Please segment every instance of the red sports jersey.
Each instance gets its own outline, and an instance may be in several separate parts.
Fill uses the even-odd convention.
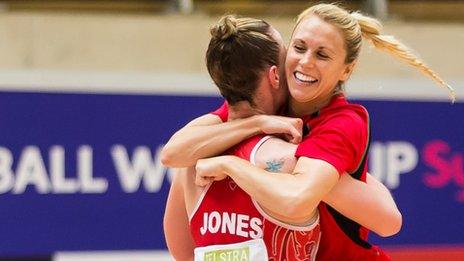
[[[190,228],[192,236],[197,247],[237,243],[262,238],[266,246],[269,260],[315,260],[316,253],[320,237],[320,228],[317,220],[306,226],[293,226],[279,221],[267,215],[262,208],[231,179],[227,178],[221,181],[214,182],[204,190],[195,209],[192,214],[190,222]],[[254,162],[254,154],[259,146],[269,137],[256,136],[245,141],[230,150],[230,154],[235,155],[244,159]]]
[[[362,106],[348,103],[343,95],[336,95],[328,105],[312,115],[303,118],[308,132],[299,146],[295,155],[298,157],[302,156],[324,160],[334,166],[340,174],[345,172],[349,173],[354,177],[365,182],[367,170],[367,155],[369,139],[369,117],[366,109]],[[368,230],[355,222],[342,215],[322,201],[318,207],[320,214],[320,220],[322,235],[316,260],[391,260],[380,248],[371,245],[367,242]],[[225,101],[224,104],[212,113],[226,121],[228,116],[228,105]]]
[[[211,112],[211,114],[219,116],[223,122],[227,122],[228,118],[228,105],[227,101],[224,101],[222,105],[217,109],[215,111]]]
[[[369,144],[369,117],[366,109],[359,105],[348,103],[343,95],[336,95],[329,104],[318,112],[303,118],[308,132],[298,147],[295,156],[302,156],[324,160],[334,166],[340,174],[348,173],[358,180],[366,182],[367,166],[367,155]],[[371,245],[367,242],[368,230],[344,216],[331,207],[321,202],[318,208],[321,215],[321,228],[322,232],[321,243],[317,256],[317,260],[390,260],[388,256],[377,247]]]

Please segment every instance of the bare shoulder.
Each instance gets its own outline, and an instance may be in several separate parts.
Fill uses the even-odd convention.
[[[296,161],[295,154],[297,147],[297,145],[290,143],[276,137],[270,137],[259,146],[256,151],[255,160],[255,164],[259,167],[271,172],[280,172],[291,173],[295,167]]]
[[[223,123],[222,119],[217,115],[209,113],[196,118],[188,123],[185,127],[202,126],[207,126],[219,124]]]

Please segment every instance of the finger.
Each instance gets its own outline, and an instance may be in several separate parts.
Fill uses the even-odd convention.
[[[205,186],[208,184],[209,184],[209,180],[204,178],[204,177],[197,175],[195,179],[195,184],[198,186],[204,187]]]
[[[297,144],[301,142],[302,137],[301,132],[300,132],[295,128],[292,126],[291,127],[289,130],[291,132],[289,133],[292,137],[293,138],[289,141],[292,143]]]
[[[226,175],[218,175],[213,178],[215,182],[216,181],[219,181],[224,179],[228,176]]]
[[[274,135],[277,137],[283,139],[288,142],[293,143],[294,143],[294,137],[292,135],[288,134],[282,134],[278,135]]]
[[[296,144],[297,144],[301,143],[302,139],[301,135],[297,137],[294,137],[294,139],[292,139],[291,143]]]
[[[200,180],[197,185],[203,187],[204,187],[211,183],[212,182],[208,179],[203,178],[201,179]]]
[[[303,128],[303,123],[302,119],[298,118],[294,120],[296,120],[295,128],[296,127],[298,131],[302,132]]]

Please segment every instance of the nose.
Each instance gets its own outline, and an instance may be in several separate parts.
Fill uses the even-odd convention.
[[[311,52],[308,50],[301,58],[299,62],[302,67],[312,67],[314,63],[314,58]]]

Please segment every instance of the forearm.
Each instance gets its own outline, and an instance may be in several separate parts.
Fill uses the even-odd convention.
[[[186,211],[185,200],[182,186],[180,182],[178,174],[176,172],[169,193],[167,201],[163,223],[164,233],[167,246],[172,256],[177,260],[187,261],[188,260],[193,260],[194,249],[195,247],[193,240],[190,234],[188,217]]]
[[[316,179],[308,178],[309,174],[289,173],[271,173],[252,165],[248,161],[233,157],[229,162],[227,159],[224,165],[224,170],[236,183],[262,206],[267,209],[284,217],[295,222],[300,222],[304,221],[313,214],[323,195],[331,189],[324,185],[319,186]]]
[[[245,139],[260,133],[259,122],[259,117],[251,117],[244,119],[240,119],[228,122],[211,125],[200,125],[186,126],[174,134],[162,150],[162,162],[165,166],[172,167],[187,167],[195,165],[198,159],[205,158],[217,155],[221,153]]]
[[[323,200],[342,214],[381,236],[390,236],[396,234],[401,229],[402,217],[388,189],[368,174],[367,183],[356,180],[348,176],[343,177],[331,191],[325,196]]]

